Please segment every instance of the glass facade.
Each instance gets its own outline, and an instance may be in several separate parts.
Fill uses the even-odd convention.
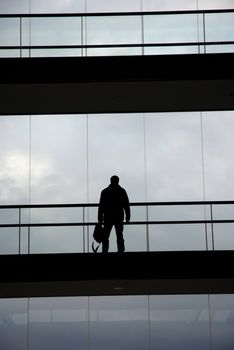
[[[160,201],[233,200],[234,194],[233,176],[234,172],[232,157],[234,150],[233,136],[234,126],[234,111],[218,112],[144,113],[114,114],[27,116],[0,116],[1,137],[0,160],[1,165],[0,176],[1,183],[0,200],[1,204],[30,204],[81,203],[98,202],[101,190],[108,185],[110,176],[117,173],[123,186],[127,189],[131,202]]]
[[[10,350],[16,348],[22,350],[29,350],[33,349],[44,350],[63,349],[68,348],[72,350],[77,348],[98,350],[103,349],[150,349],[168,350],[177,349],[198,349],[209,350],[213,349],[220,350],[232,350],[234,338],[234,299],[232,294],[228,295],[159,295],[79,297],[0,299],[0,337],[1,345],[4,350]]]
[[[215,112],[147,113],[70,115],[0,116],[0,123],[2,135],[0,153],[0,178],[1,182],[0,201],[1,205],[63,204],[98,203],[102,189],[109,185],[110,176],[117,174],[120,178],[120,183],[127,191],[131,202],[157,202],[210,201],[234,200],[234,187],[233,183],[234,169],[232,160],[234,149],[233,137],[234,127],[234,111]],[[190,221],[199,220],[233,220],[233,205],[224,206],[220,205],[189,205],[151,206],[147,208],[143,206],[132,206],[132,225],[125,225],[126,251],[145,251],[227,249],[233,249],[232,223],[194,224]],[[97,207],[73,207],[65,208],[1,209],[0,220],[1,225],[28,224],[48,224],[47,227],[31,227],[30,233],[27,226],[22,228],[14,227],[0,228],[1,254],[32,252],[30,253],[79,252],[91,250],[93,227],[74,226],[68,227],[49,226],[50,224],[96,222],[97,218]],[[116,251],[115,233],[111,234],[110,251]],[[141,221],[164,221],[163,224],[136,225]],[[165,221],[176,222],[166,225]],[[189,221],[182,225],[180,221]]]

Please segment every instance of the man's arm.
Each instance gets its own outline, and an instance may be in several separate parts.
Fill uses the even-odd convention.
[[[103,197],[103,193],[101,193],[99,204],[98,211],[98,222],[101,223],[104,221],[104,208]]]
[[[124,189],[124,208],[126,220],[128,223],[130,220],[131,215],[130,211],[130,208],[129,199],[126,191]]]

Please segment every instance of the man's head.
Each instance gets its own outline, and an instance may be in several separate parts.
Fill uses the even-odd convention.
[[[119,177],[117,175],[113,175],[110,179],[110,183],[113,185],[118,185],[119,181]]]

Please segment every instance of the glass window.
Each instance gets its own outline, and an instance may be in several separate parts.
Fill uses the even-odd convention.
[[[206,40],[207,42],[230,41],[234,41],[234,13],[208,13],[205,17],[205,26]],[[231,45],[209,45],[205,47],[208,53],[215,52],[233,52],[233,44]]]
[[[126,12],[137,11],[141,11],[141,0],[128,1],[124,0],[117,0],[119,1],[113,0],[107,0],[109,1],[103,0],[86,0],[87,4],[87,12],[95,13],[96,12]]]
[[[162,206],[158,205],[152,206],[154,205],[149,205],[148,214],[149,212],[149,220],[160,221],[158,220],[165,221],[183,221],[202,220],[206,217],[207,219],[210,218],[209,206],[199,205],[164,205]]]
[[[18,254],[19,250],[19,229],[14,227],[15,228],[7,227],[0,227],[0,254]]]
[[[69,297],[65,298],[33,298],[29,300],[29,340],[28,349],[46,350],[62,350],[67,349],[71,350],[86,349],[88,340],[88,329],[87,316],[88,306],[86,297]]]
[[[21,53],[20,54],[20,50],[14,49],[0,49],[0,57],[3,58],[18,57],[20,57]]]
[[[59,227],[53,226],[51,227],[31,227],[30,232],[30,245],[29,250],[32,254],[36,253],[40,254],[47,253],[79,253],[83,252],[83,226]]]
[[[211,315],[211,324],[212,344],[213,348],[217,350],[232,350],[233,346],[234,319],[234,295],[233,294],[229,295],[210,295]]]
[[[0,18],[0,34],[1,32],[0,41],[0,46],[9,46],[20,45],[20,22],[19,18]]]
[[[86,0],[68,0],[70,1],[64,0],[57,1],[51,0],[39,0],[41,1],[35,0],[30,0],[31,4],[31,12],[34,13],[78,13],[85,12],[85,6]]]
[[[150,251],[182,251],[205,250],[206,248],[206,236],[205,225],[201,224],[156,224],[152,225],[149,225],[149,243]]]
[[[128,194],[130,202],[139,201],[144,201],[145,195],[145,190],[144,151],[144,120],[142,114],[108,114],[104,115],[90,115],[88,123],[89,151],[89,198],[90,202],[99,202],[101,190],[110,184],[110,177],[115,174],[119,176],[120,180],[120,185],[125,188]]]
[[[198,18],[196,14],[190,14],[181,15],[175,14],[177,15],[144,15],[144,43],[170,43],[193,42],[198,42]]]
[[[187,1],[181,0],[172,0],[174,1],[167,0],[161,1],[163,0],[142,0],[143,11],[165,11],[182,10],[196,10],[197,8],[197,0],[191,0]]]
[[[33,57],[70,57],[75,56],[73,57],[81,56],[82,54],[82,50],[80,49],[70,49],[67,48],[63,49],[30,49],[30,56]],[[96,54],[95,55],[96,57]]]
[[[52,45],[77,45],[81,44],[81,21],[80,17],[31,17],[31,45],[43,45],[47,46]]]
[[[234,124],[234,111],[223,111],[221,112],[203,112],[203,124],[204,146],[205,177],[206,199],[209,200],[233,200],[234,196],[234,168],[233,164],[234,144],[233,140]]]
[[[128,44],[141,43],[142,41],[141,16],[118,16],[102,17],[97,17],[87,17],[87,45],[96,44]]]
[[[217,250],[234,250],[234,237],[233,233],[234,229],[234,223],[218,223],[213,225],[214,241],[214,249]]]
[[[32,116],[32,135],[31,158],[31,199],[32,203],[83,203],[87,201],[87,148],[86,125],[86,117],[81,115],[75,115],[57,116]]]
[[[0,200],[1,204],[28,204],[29,200],[29,118],[26,116],[0,116],[0,128],[1,132],[0,147]]]
[[[0,336],[1,348],[5,350],[13,350],[11,349],[23,350],[27,349],[28,326],[27,322],[28,316],[27,318],[28,309],[27,305],[28,305],[27,299],[20,298],[16,299],[10,298],[12,299],[0,299]]]
[[[96,350],[107,349],[118,350],[116,349],[129,350],[148,349],[149,341],[148,298],[145,296],[109,296],[104,297],[90,297],[90,350]],[[118,284],[116,288],[122,288]]]
[[[202,164],[201,151],[201,135],[200,114],[196,113],[152,113],[146,114],[146,165],[147,187],[147,201],[166,201],[203,200],[204,196],[203,191]]]
[[[133,47],[123,48],[119,47],[121,48],[91,48],[87,49],[87,56],[122,56],[129,55],[127,56],[134,55],[141,55],[143,51],[144,50],[140,47]]]
[[[209,325],[208,299],[206,295],[159,295],[157,296],[150,296],[150,341],[152,349],[157,349],[172,350],[177,349],[184,350],[189,349],[194,350],[199,349],[210,350]]]
[[[78,223],[83,222],[83,208],[81,207],[64,207],[60,208],[59,207],[55,208],[31,208],[30,211],[30,223]]]
[[[198,8],[202,10],[203,9],[233,9],[234,7],[234,0],[198,0]]]
[[[0,3],[0,13],[3,14],[8,14],[29,13],[29,0],[1,0]]]

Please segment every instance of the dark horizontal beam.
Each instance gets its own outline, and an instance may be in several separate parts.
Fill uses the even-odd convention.
[[[0,14],[0,18],[11,18],[34,17],[89,17],[94,17],[127,16],[131,16],[154,15],[167,15],[194,14],[198,14],[221,13],[233,13],[234,10],[229,8],[230,9],[211,9],[191,10],[159,11],[146,11],[112,12],[98,12],[86,13],[84,12],[74,13],[27,13],[11,14],[13,13],[5,14]]]
[[[128,56],[96,57],[18,58],[0,58],[0,115],[27,115],[108,113],[131,113],[160,112],[234,110],[234,54],[230,54],[188,55]]]
[[[0,263],[2,267],[0,278],[0,297],[14,297],[88,295],[143,294],[167,294],[234,293],[234,272],[233,267],[234,251],[209,251],[203,252],[199,251],[189,252],[174,252],[128,253],[120,254],[116,253],[102,254],[56,254],[5,256],[0,256]]]
[[[234,79],[234,69],[233,65],[234,53],[223,54],[219,54],[199,55],[198,54],[184,55],[125,56],[95,57],[51,57],[29,58],[0,58],[0,84],[12,84],[21,83],[25,84],[60,83],[79,83],[138,82],[171,81],[205,80],[230,79]]]
[[[143,206],[147,207],[152,206],[182,206],[205,205],[230,205],[234,204],[234,200],[221,200],[213,201],[209,200],[207,201],[173,201],[143,202],[132,202],[131,201],[130,206],[134,207],[135,206]],[[98,207],[99,203],[57,203],[59,204],[55,203],[54,204],[50,203],[51,204],[20,204],[4,205],[0,205],[0,210],[3,209],[22,209],[45,208],[67,208],[82,207],[86,208],[91,207]]]

